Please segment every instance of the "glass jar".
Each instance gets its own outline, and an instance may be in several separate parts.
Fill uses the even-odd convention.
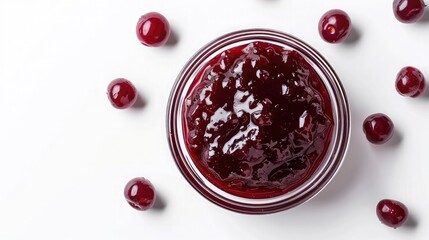
[[[321,191],[337,172],[342,162],[348,146],[350,129],[350,114],[346,94],[336,74],[324,58],[314,49],[302,41],[285,33],[264,29],[248,29],[227,34],[216,39],[202,48],[187,62],[178,76],[170,95],[167,112],[167,133],[171,151],[174,159],[180,171],[188,182],[201,194],[210,201],[220,206],[233,211],[250,214],[263,214],[276,212],[294,207],[307,201]],[[223,191],[212,183],[199,171],[189,153],[185,144],[183,124],[185,98],[194,80],[203,67],[213,58],[226,50],[237,46],[241,46],[256,41],[266,42],[299,52],[314,69],[327,89],[331,102],[333,121],[333,129],[329,145],[321,163],[309,179],[294,189],[279,196],[258,199],[241,197]]]

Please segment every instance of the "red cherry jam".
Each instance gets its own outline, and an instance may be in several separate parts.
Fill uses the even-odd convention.
[[[312,66],[296,51],[287,49],[270,43],[258,41],[227,49],[210,60],[195,77],[185,99],[183,126],[186,147],[199,171],[213,184],[228,193],[245,198],[268,198],[281,195],[294,189],[301,185],[312,176],[321,163],[329,145],[334,124],[330,97],[321,79]]]

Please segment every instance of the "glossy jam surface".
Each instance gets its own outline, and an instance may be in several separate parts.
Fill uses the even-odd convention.
[[[186,146],[196,166],[209,181],[219,188],[234,195],[249,198],[267,198],[283,194],[301,185],[310,178],[322,161],[329,145],[334,125],[330,100],[326,88],[312,66],[296,51],[286,50],[279,46],[265,42],[253,42],[246,45],[236,46],[221,53],[209,61],[197,75],[188,92],[185,100],[183,126]]]

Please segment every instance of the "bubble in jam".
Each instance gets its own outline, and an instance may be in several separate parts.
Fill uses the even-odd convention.
[[[224,191],[237,196],[257,199],[275,197],[295,189],[309,180],[322,163],[330,143],[334,124],[330,97],[326,88],[320,77],[308,61],[299,52],[266,42],[258,41],[230,48],[210,59],[193,80],[184,103],[183,128],[186,147],[199,171],[213,184]]]

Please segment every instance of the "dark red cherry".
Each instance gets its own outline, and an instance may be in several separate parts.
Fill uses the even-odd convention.
[[[341,10],[337,9],[333,9],[325,13],[320,19],[318,27],[320,36],[327,42],[332,43],[336,43],[344,41],[349,35],[351,31],[351,21],[347,13]]]
[[[132,83],[126,79],[122,78],[119,78],[114,80],[108,85],[108,89],[107,91],[108,97],[111,103],[114,107],[119,109],[123,109],[127,108],[131,106],[136,102],[137,98],[137,93],[136,89]]]
[[[402,203],[401,202],[389,199],[383,199],[377,204],[376,211],[378,217],[381,222],[386,225],[390,227],[396,228],[402,225],[407,220],[408,216],[408,210],[406,206]]]
[[[423,0],[394,0],[393,3],[393,11],[396,18],[398,20],[403,23],[411,23],[419,21],[423,16],[425,11],[425,6],[426,6]]]
[[[124,189],[124,195],[128,203],[134,208],[138,210],[146,210],[150,208],[154,205],[156,197],[155,189],[151,183],[146,179],[142,177],[138,177],[131,180],[127,183]]]
[[[376,113],[376,114],[371,115],[366,118],[363,123],[363,130],[365,134],[368,141],[374,144],[382,144],[386,142],[392,137],[394,128],[394,125],[390,118],[384,114],[380,113]]]
[[[152,47],[156,47],[164,45],[167,41],[170,35],[170,27],[169,23],[165,17],[159,13],[155,12],[150,12],[140,17],[140,18],[137,24],[136,30],[137,36],[140,42],[145,45]]]
[[[426,87],[426,84],[425,79],[423,75],[418,69],[413,67],[408,66],[403,68],[402,68],[398,74],[397,73],[396,84],[396,88],[399,94],[404,95],[402,96],[416,97],[421,95],[424,91]]]

